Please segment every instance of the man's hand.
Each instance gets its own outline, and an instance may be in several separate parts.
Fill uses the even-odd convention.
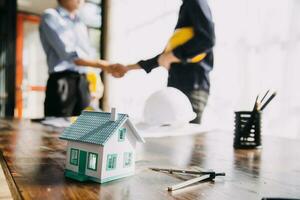
[[[177,57],[176,58],[172,52],[166,52],[162,54],[161,54],[158,59],[158,62],[160,66],[162,66],[168,70],[170,69],[172,63],[180,62],[180,61]]]
[[[110,65],[109,70],[113,77],[114,76],[116,78],[120,78],[124,76],[127,72],[129,69],[125,66],[121,64],[118,63]]]

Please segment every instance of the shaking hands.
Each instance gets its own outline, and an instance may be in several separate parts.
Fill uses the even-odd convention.
[[[112,76],[116,78],[120,78],[124,76],[128,71],[135,69],[141,69],[141,68],[138,64],[128,65],[126,66],[119,63],[115,63],[117,64],[111,64],[107,67],[105,71],[112,75]]]
[[[118,63],[114,64],[113,64],[109,66],[109,74],[110,72],[112,76],[116,78],[120,78],[124,76],[129,70],[128,67]]]
[[[117,63],[115,64],[111,64],[106,67],[105,71],[109,73],[114,77],[116,78],[120,78],[124,76],[128,71],[135,69],[141,69],[141,66],[137,64],[127,65],[127,66]],[[158,59],[158,64],[168,70],[170,69],[172,63],[180,62],[180,61],[177,57],[176,58],[172,52],[165,52],[161,54]]]

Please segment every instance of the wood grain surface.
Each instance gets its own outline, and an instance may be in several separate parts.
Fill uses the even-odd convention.
[[[14,193],[19,193],[21,198],[28,199],[102,199],[115,200],[122,199],[135,200],[182,199],[189,200],[196,199],[227,200],[249,199],[258,200],[264,197],[279,197],[300,198],[300,141],[296,140],[270,137],[263,137],[262,144],[262,149],[246,150],[233,150],[233,133],[217,131],[190,136],[183,136],[159,138],[146,138],[146,143],[137,146],[136,175],[103,184],[89,182],[83,183],[64,178],[64,163],[66,154],[65,150],[66,142],[57,138],[63,130],[40,125],[29,121],[5,120],[0,120],[0,149],[3,153],[4,158],[17,189]],[[190,169],[204,168],[226,173],[226,177],[217,177],[214,182],[206,182],[195,184],[189,187],[172,192],[167,191],[167,187],[191,178],[186,176],[162,173],[149,170],[150,167]]]

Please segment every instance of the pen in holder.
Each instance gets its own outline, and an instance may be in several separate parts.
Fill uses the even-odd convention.
[[[245,111],[235,112],[235,119],[234,142],[234,148],[241,149],[250,149],[257,148],[261,147],[261,118],[262,112],[266,107],[273,99],[276,95],[276,92],[272,93],[273,94],[266,99],[267,96],[270,90],[268,90],[259,102],[259,95],[257,95],[254,105],[253,110],[251,111]]]
[[[234,141],[234,148],[241,149],[248,149],[257,148],[261,147],[261,112],[259,111],[241,111],[239,112],[235,112],[235,120]]]

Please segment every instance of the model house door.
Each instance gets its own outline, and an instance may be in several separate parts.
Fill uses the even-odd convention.
[[[86,164],[87,156],[87,152],[85,151],[80,151],[79,160],[80,158],[79,163],[79,174],[83,174],[83,175],[85,174]]]

